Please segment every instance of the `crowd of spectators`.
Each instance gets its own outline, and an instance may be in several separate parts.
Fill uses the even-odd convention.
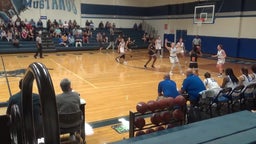
[[[81,47],[86,43],[90,43],[90,39],[92,38],[93,32],[96,28],[92,20],[86,20],[84,27],[77,24],[76,20],[62,21],[61,19],[57,20],[55,18],[52,22],[50,19],[47,20],[45,26],[40,18],[37,22],[32,19],[28,20],[22,20],[18,17],[16,20],[12,20],[8,23],[0,22],[0,40],[5,41],[11,42],[14,46],[18,48],[20,41],[35,41],[36,35],[40,30],[48,30],[50,38],[55,38],[60,46],[66,47],[73,46],[77,47]],[[106,21],[104,25],[102,20],[97,27],[98,31],[95,40],[101,45],[109,42],[109,36],[114,33],[119,35],[119,37],[123,37],[125,39],[129,37],[120,32],[116,29],[116,24]],[[136,22],[133,27],[135,31],[136,30],[142,29],[142,24],[137,25]],[[115,44],[119,44],[118,43],[119,38],[116,37]],[[112,40],[113,42],[113,37]]]

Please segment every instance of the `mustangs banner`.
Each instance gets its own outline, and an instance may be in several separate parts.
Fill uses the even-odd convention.
[[[27,0],[1,0],[0,3],[0,18],[1,18],[6,22],[10,21],[10,17],[11,18],[15,15],[19,15],[20,12],[26,9],[27,5]]]

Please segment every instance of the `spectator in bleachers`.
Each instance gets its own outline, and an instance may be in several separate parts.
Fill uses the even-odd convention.
[[[63,33],[63,23],[61,19],[59,19],[58,24],[59,30],[60,28]]]
[[[105,32],[103,32],[102,37],[102,42],[104,43],[108,43],[108,38]]]
[[[61,36],[59,36],[58,39],[58,44],[61,46],[66,47],[67,45],[63,40]]]
[[[90,23],[87,19],[85,23],[85,27],[88,31],[90,28]]]
[[[20,32],[21,28],[21,19],[18,17],[15,22],[15,26]]]
[[[89,43],[89,36],[86,30],[84,33],[83,31],[83,43]]]
[[[105,29],[108,29],[109,28],[109,24],[110,24],[107,20],[105,24]]]
[[[28,38],[28,31],[24,28],[23,27],[21,34],[22,41],[23,40],[27,40]]]
[[[37,27],[40,31],[43,27],[43,23],[40,18],[37,23]]]
[[[91,19],[90,24],[90,30],[94,30],[94,24]]]
[[[78,26],[76,20],[73,20],[73,27],[71,28],[76,27]]]
[[[49,31],[50,33],[50,37],[54,37],[55,27],[54,29],[54,25],[55,24],[51,23]]]
[[[137,31],[138,29],[137,23],[134,23],[133,28],[133,30]]]
[[[34,20],[32,18],[29,23],[33,26],[31,27],[36,27],[36,24]]]
[[[11,29],[7,31],[7,39],[8,43],[10,41],[12,41],[13,37],[13,33],[12,33]]]
[[[34,28],[30,29],[28,31],[28,40],[33,40],[34,38],[34,34],[33,30]]]
[[[58,37],[61,36],[62,33],[60,28],[56,27],[55,28],[54,33],[54,37]]]
[[[69,25],[66,20],[63,25],[63,33],[68,33],[69,31]]]
[[[17,38],[18,39],[20,39],[21,35],[18,29],[16,27],[14,30],[13,36]]]
[[[75,40],[74,36],[70,33],[68,35],[68,42],[70,46],[74,46],[75,42]]]
[[[63,41],[64,44],[65,42],[65,46],[68,46],[68,38],[65,32],[61,37]]]
[[[19,44],[19,39],[15,38],[17,37],[15,35],[14,38],[13,37],[12,42],[14,47],[19,48],[19,46],[20,42]]]
[[[47,32],[48,31],[50,31],[51,25],[51,21],[52,20],[48,19],[46,25]]]
[[[140,30],[141,32],[142,28],[142,24],[141,22],[138,26],[138,30]]]
[[[229,68],[225,69],[225,75],[222,82],[221,88],[225,88],[229,87],[234,88],[238,85],[239,81],[238,79],[233,72],[233,69],[232,68]]]
[[[98,24],[100,25],[97,27],[101,30],[104,29],[104,25],[102,21]]]
[[[99,44],[99,50],[101,51],[103,48],[103,37],[101,33],[99,31],[96,36],[96,39]]]
[[[5,30],[3,28],[1,34],[1,38],[3,41],[7,41],[7,35]]]
[[[78,33],[76,33],[74,39],[75,37],[75,47],[82,47],[82,35]]]
[[[58,20],[54,19],[53,23],[55,27],[58,27],[59,26],[57,21]]]
[[[112,25],[113,30],[115,31],[116,27],[116,24],[114,22]]]

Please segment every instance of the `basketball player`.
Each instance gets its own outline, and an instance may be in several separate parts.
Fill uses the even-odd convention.
[[[212,57],[217,57],[218,58],[217,62],[216,67],[217,68],[219,72],[218,77],[222,77],[222,74],[224,70],[223,68],[225,63],[226,54],[224,50],[223,51],[223,47],[220,43],[217,47],[217,51],[218,50],[216,55],[212,55]]]
[[[124,38],[122,38],[121,41],[118,46],[118,53],[120,53],[120,54],[117,58],[116,56],[116,61],[119,62],[120,62],[120,58],[124,59],[123,60],[123,63],[126,64],[128,63],[125,61],[125,54],[126,48],[126,44],[124,40]]]
[[[183,58],[185,55],[185,45],[182,38],[180,38],[178,42],[176,44],[177,50],[182,56]]]
[[[190,54],[190,59],[189,68],[191,68],[197,76],[198,74],[199,76],[198,69],[198,64],[197,60],[198,56],[202,56],[202,53],[200,49],[200,46],[195,46],[191,52],[190,50],[189,56]]]
[[[159,55],[160,55],[161,58],[162,56],[161,49],[162,41],[159,35],[155,41],[156,54]]]
[[[155,41],[153,38],[148,46],[148,52],[149,58],[145,65],[144,64],[144,68],[147,68],[147,64],[152,60],[153,57],[153,62],[151,66],[153,68],[155,68],[154,64],[155,64],[157,58],[156,53],[155,45]]]
[[[173,42],[171,42],[171,46],[170,47],[167,45],[168,41],[169,40],[165,39],[165,48],[168,49],[168,50],[170,54],[169,59],[170,59],[170,63],[172,64],[170,72],[170,75],[173,75],[173,70],[177,63],[181,74],[184,75],[183,71],[182,70],[181,66],[179,62],[179,60],[177,56],[177,48],[175,47],[175,43]]]

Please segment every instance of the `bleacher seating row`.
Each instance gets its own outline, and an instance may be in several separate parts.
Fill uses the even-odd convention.
[[[108,37],[109,35],[109,34],[108,30],[103,29],[105,30],[95,29],[97,30],[92,31],[92,35],[89,39],[89,43],[83,43],[83,46],[81,47],[76,47],[73,45],[66,47],[60,46],[58,43],[58,39],[56,38],[52,38],[49,42],[49,38],[47,41],[53,45],[43,46],[43,51],[48,52],[68,51],[81,50],[97,50],[99,49],[99,45],[96,40],[96,34],[99,32],[103,33],[104,31]],[[36,42],[34,41],[24,41],[20,40],[20,44],[19,48],[14,47],[12,43],[13,42],[4,41],[0,40],[0,53],[24,53],[35,52],[36,50]],[[131,28],[120,28],[119,30],[118,28],[115,34],[115,39],[121,33],[126,36],[129,37],[131,37],[132,40],[135,40],[135,44],[132,48],[136,49],[145,48],[147,47],[148,43],[146,43],[141,39],[144,33],[144,31],[136,31]],[[106,48],[108,44],[109,43],[105,43],[104,46]]]

